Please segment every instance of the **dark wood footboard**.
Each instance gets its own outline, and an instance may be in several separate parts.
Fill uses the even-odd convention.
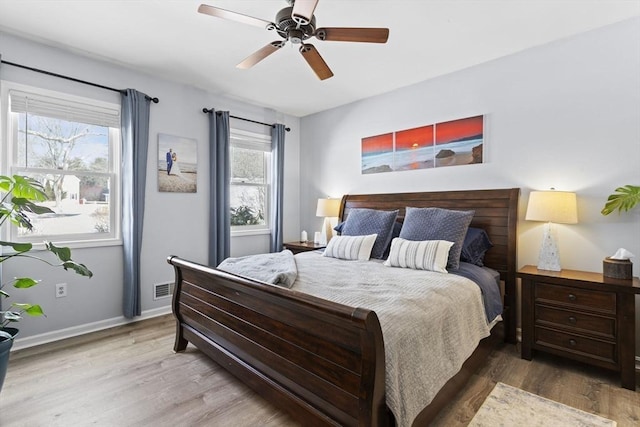
[[[296,292],[267,285],[171,256],[167,261],[175,267],[176,285],[173,300],[173,311],[177,320],[177,331],[174,351],[183,351],[189,341],[237,377],[244,383],[306,425],[381,426],[390,424],[384,398],[384,346],[380,325],[375,312],[366,309],[349,307]]]

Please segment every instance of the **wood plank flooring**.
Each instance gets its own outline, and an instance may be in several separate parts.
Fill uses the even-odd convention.
[[[172,351],[175,325],[171,315],[158,318],[16,352],[11,355],[8,374],[0,398],[0,426],[222,426],[297,426],[290,418],[267,403],[190,345],[185,353],[176,354]],[[619,427],[640,425],[640,393],[622,389],[615,374],[549,356],[539,355],[531,362],[520,359],[519,349],[512,345],[505,345],[491,355],[487,365],[474,376],[466,388],[436,419],[434,426],[466,426],[498,380],[502,382],[592,413],[616,420]]]

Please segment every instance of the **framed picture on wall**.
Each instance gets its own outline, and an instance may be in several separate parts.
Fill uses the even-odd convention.
[[[197,141],[194,139],[158,133],[158,191],[165,192],[197,193]]]

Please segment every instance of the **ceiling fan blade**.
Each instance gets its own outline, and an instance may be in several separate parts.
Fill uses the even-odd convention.
[[[313,45],[309,44],[303,44],[300,48],[301,53],[307,62],[316,74],[320,80],[324,80],[329,78],[333,76],[333,73]]]
[[[386,43],[389,35],[389,28],[345,28],[333,27],[331,28],[318,28],[314,34],[316,38],[325,41],[365,42],[370,43]]]
[[[262,48],[252,54],[235,66],[238,68],[243,69],[247,69],[252,67],[285,45],[285,41],[275,41],[268,44]]]
[[[310,24],[313,14],[319,0],[295,0],[291,16],[294,21],[298,24],[303,25]]]
[[[198,9],[199,13],[205,14],[221,18],[255,26],[259,27],[263,29],[270,25],[274,25],[271,22],[257,18],[242,14],[211,6],[205,4],[201,4]]]

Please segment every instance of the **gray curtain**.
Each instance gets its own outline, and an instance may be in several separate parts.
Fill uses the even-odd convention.
[[[214,112],[212,108],[209,112],[210,179],[209,237],[209,265],[216,266],[230,255],[230,229],[231,225],[230,214],[230,136],[229,111]]]
[[[270,252],[278,252],[283,250],[283,198],[284,176],[284,156],[285,126],[282,124],[274,124],[271,131],[272,143],[272,173],[271,212],[272,212],[270,224],[271,231],[270,248]]]
[[[0,52],[0,89],[1,91],[2,73],[2,55]],[[4,279],[2,273],[2,265],[0,262],[0,283],[4,283]],[[3,305],[2,303],[3,299],[4,298],[0,297],[0,311],[4,310],[2,309]],[[0,246],[0,254],[2,254],[3,248],[4,247]]]
[[[140,286],[140,255],[142,242],[145,194],[146,173],[149,131],[150,99],[147,95],[132,89],[127,89],[122,93],[121,100],[122,168],[122,225],[124,268],[123,313],[126,318],[132,318],[141,315]]]

